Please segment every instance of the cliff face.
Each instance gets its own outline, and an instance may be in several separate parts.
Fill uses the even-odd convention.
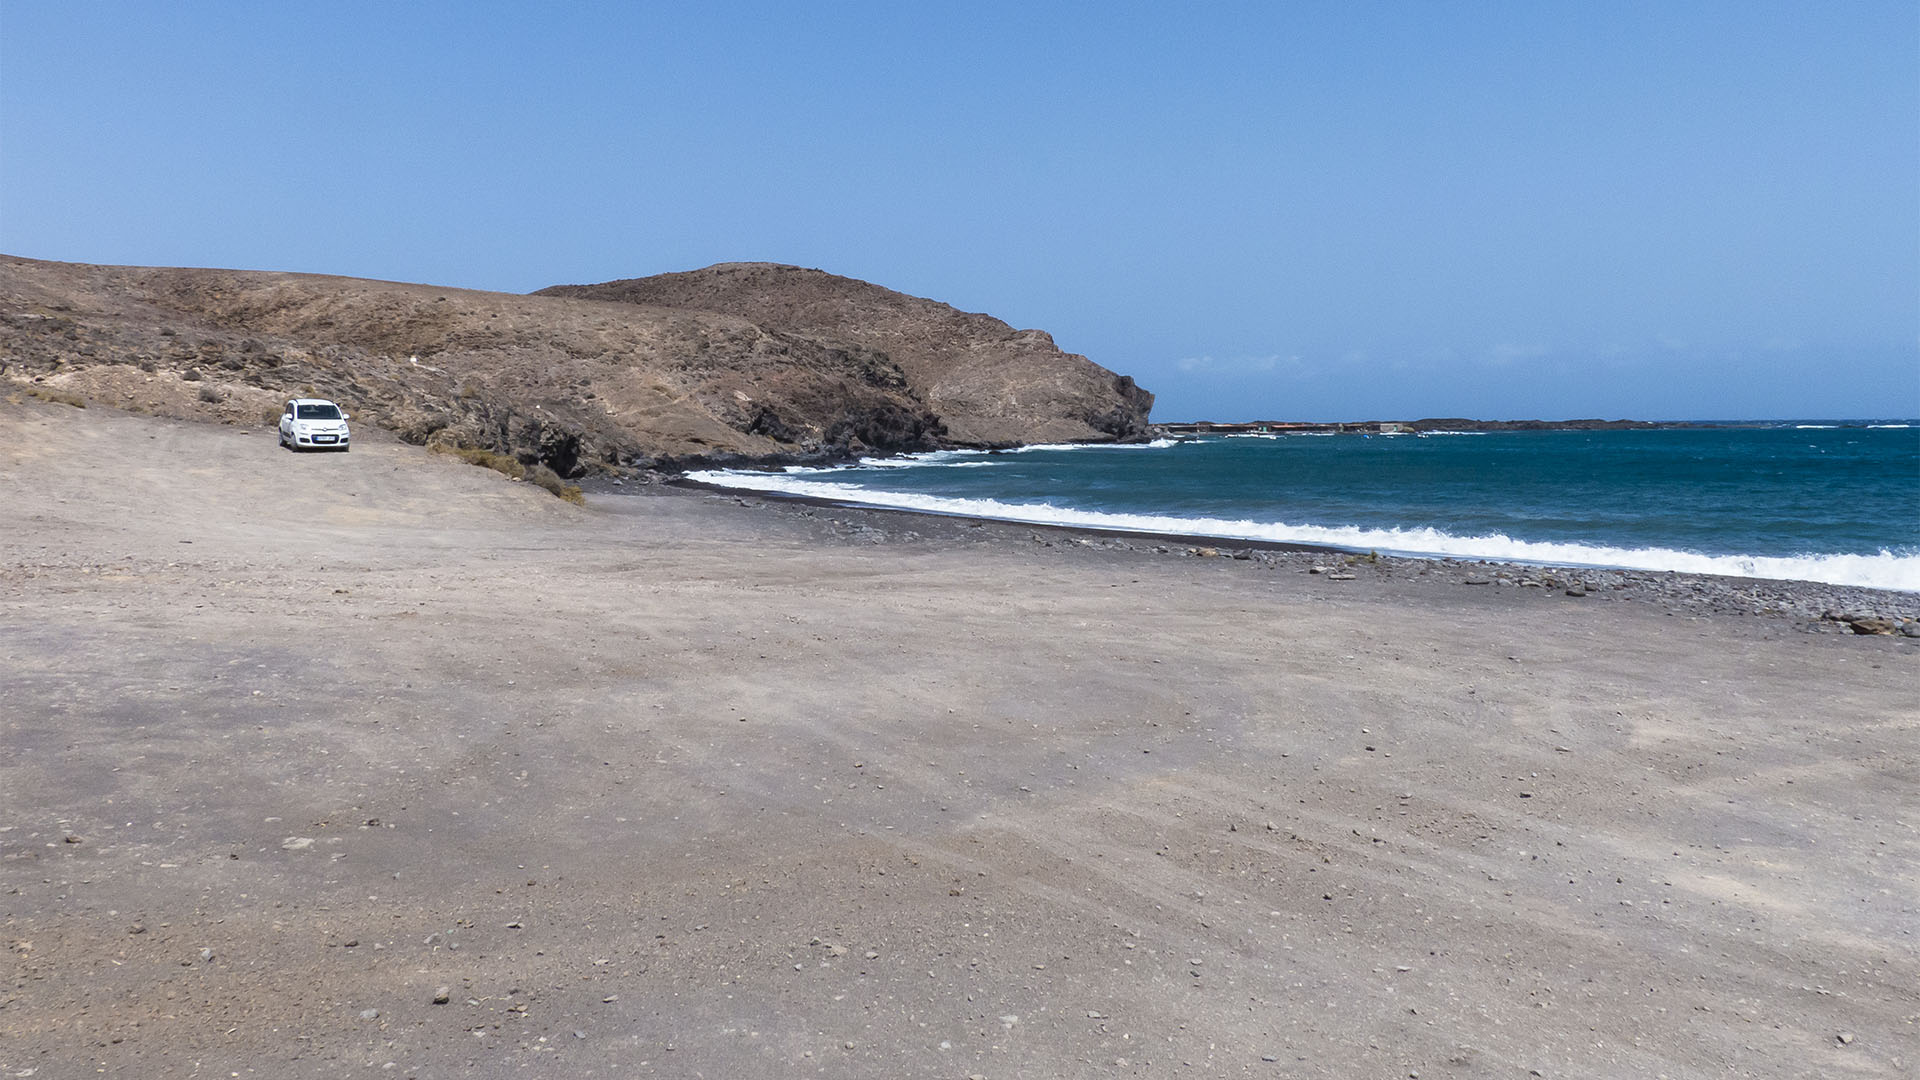
[[[307,394],[337,399],[355,416],[417,443],[440,441],[507,451],[574,477],[592,467],[671,467],[689,462],[927,449],[954,444],[1142,435],[1149,395],[1086,361],[1033,342],[1008,344],[1005,325],[978,315],[980,336],[963,338],[964,321],[933,334],[941,349],[908,350],[905,364],[876,343],[885,336],[755,318],[753,311],[587,299],[559,290],[525,296],[322,276],[240,271],[89,266],[0,257],[0,377],[39,382],[110,406],[258,425],[289,396]],[[951,400],[965,425],[979,416],[1000,418],[953,435],[938,402]],[[995,376],[943,377],[940,355],[959,371],[978,353],[971,367]],[[996,412],[988,386],[1017,395]],[[846,279],[831,279],[884,297],[899,295]],[[928,385],[955,388],[937,401],[920,388]],[[1023,356],[1036,364],[1024,382],[1016,369]]]
[[[991,316],[962,312],[948,305],[816,270],[764,263],[736,263],[647,278],[544,289],[539,295],[565,296],[742,316],[769,330],[852,344],[884,354],[904,373],[908,389],[938,415],[955,443],[986,445],[1022,442],[1124,440],[1145,438],[1152,394],[1084,357],[1062,352],[1044,330],[1018,330]]]

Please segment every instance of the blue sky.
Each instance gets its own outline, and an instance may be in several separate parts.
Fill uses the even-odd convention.
[[[1913,416],[1920,413],[1920,8],[1906,2],[1031,4],[32,4],[0,0],[0,252],[67,261],[297,270],[517,291],[757,259],[815,266],[1035,327],[1157,392],[1156,418]]]

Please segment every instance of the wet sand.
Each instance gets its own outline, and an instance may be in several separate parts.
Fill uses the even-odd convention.
[[[1740,615],[1668,593],[1464,584],[1487,570],[1287,553],[1244,559],[1156,552],[1151,542],[693,494],[592,496],[586,508],[366,431],[351,455],[290,455],[271,435],[28,402],[0,405],[0,678],[0,1073],[9,1076],[1486,1076],[1910,1076],[1920,1061],[1920,655],[1911,639],[1806,633],[1806,617]]]

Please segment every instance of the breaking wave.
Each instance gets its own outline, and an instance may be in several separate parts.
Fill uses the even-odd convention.
[[[1036,444],[1004,449],[969,449],[943,450],[878,457],[863,457],[854,465],[837,464],[816,466],[786,465],[783,470],[788,475],[839,473],[862,469],[876,470],[910,468],[937,465],[949,468],[988,467],[1001,463],[997,459],[1040,451],[1102,450],[1107,451],[1168,449],[1179,445],[1180,440],[1157,439],[1146,443],[1082,443]],[[729,475],[765,475],[756,473],[726,474]]]
[[[993,499],[959,498],[862,488],[805,479],[793,474],[711,470],[688,473],[688,478],[712,486],[815,498],[839,503],[1024,523],[1182,536],[1321,546],[1415,557],[1476,559],[1566,566],[1678,572],[1799,581],[1920,592],[1920,553],[1882,550],[1874,554],[1812,554],[1789,556],[1713,555],[1654,547],[1631,548],[1514,539],[1505,535],[1458,536],[1430,528],[1365,528],[1089,511],[1036,503],[1011,503]]]

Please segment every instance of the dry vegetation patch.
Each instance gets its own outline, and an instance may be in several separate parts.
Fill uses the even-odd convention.
[[[525,465],[513,456],[486,449],[454,446],[440,443],[431,446],[436,452],[453,455],[471,464],[488,468],[514,479],[534,484],[569,502],[584,505],[584,494],[579,486],[566,483],[559,475],[549,468],[541,464]]]
[[[87,401],[82,397],[75,394],[39,386],[28,386],[22,389],[26,396],[57,404],[64,404],[77,408],[87,408]]]

